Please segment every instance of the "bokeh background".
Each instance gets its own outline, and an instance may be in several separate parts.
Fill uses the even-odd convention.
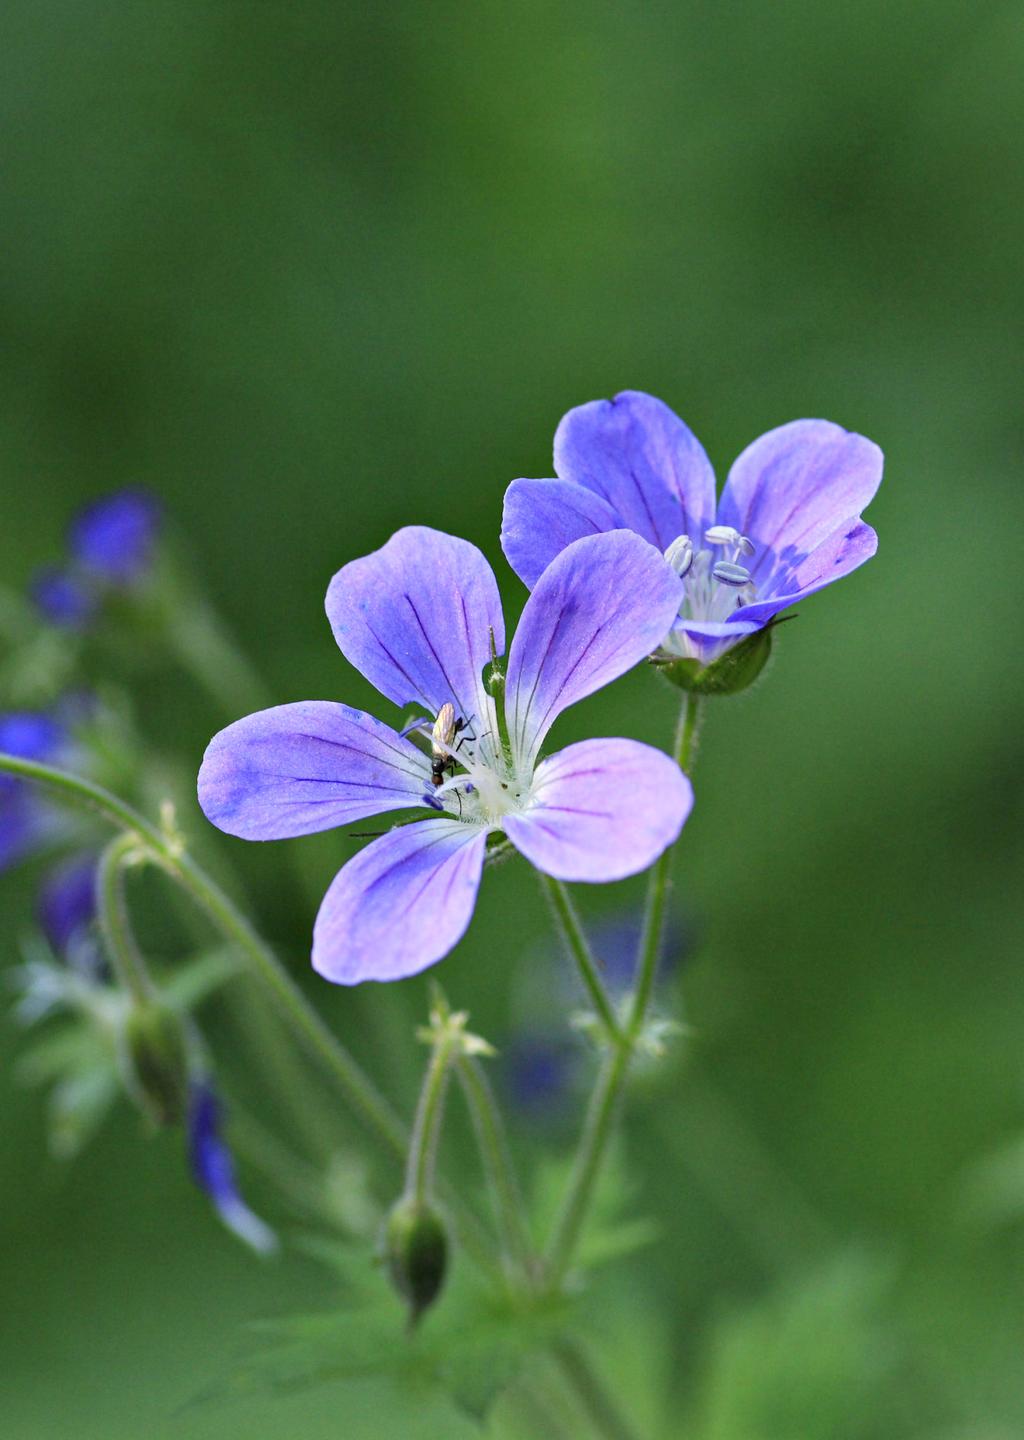
[[[661,395],[689,421],[723,475],[737,450],[766,428],[801,415],[830,417],[882,444],[888,476],[868,517],[880,532],[879,557],[781,631],[771,674],[746,698],[713,704],[700,753],[699,803],[679,857],[675,906],[699,941],[665,1007],[684,1005],[693,1033],[630,1105],[622,1165],[659,1239],[596,1276],[586,1304],[606,1328],[605,1377],[645,1433],[709,1440],[1006,1440],[1024,1432],[1024,919],[1021,904],[1021,525],[1024,14],[1018,4],[758,3],[357,5],[7,0],[1,28],[0,567],[9,586],[58,553],[68,516],[95,493],[138,483],[162,496],[188,560],[277,699],[371,697],[334,648],[321,608],[330,574],[407,522],[433,523],[471,537],[496,564],[511,612],[523,598],[497,547],[501,494],[513,476],[550,474],[551,433],[569,406],[631,386]],[[218,1227],[184,1171],[179,1136],[148,1138],[126,1106],[70,1169],[46,1156],[43,1095],[18,1081],[18,1030],[4,1019],[0,1081],[0,1360],[5,1434],[17,1440],[317,1436],[458,1438],[475,1432],[444,1400],[374,1380],[192,1409],[188,1401],[227,1370],[248,1321],[331,1305],[331,1282],[299,1253],[261,1267]],[[203,837],[214,862],[237,867],[266,928],[333,1025],[375,1064],[395,1102],[409,1105],[425,986],[349,994],[313,982],[305,962],[315,894],[354,842],[335,835],[301,844],[309,894],[299,899],[281,849]],[[564,966],[525,866],[489,875],[470,937],[442,969],[447,990],[501,1046],[557,1000]],[[156,654],[127,677],[149,744],[191,772],[224,712]],[[641,672],[564,721],[563,740],[587,729],[668,742],[674,697]],[[34,874],[23,870],[0,887],[6,959],[29,921]],[[566,1133],[532,1115],[517,1125],[517,1149],[533,1174]],[[579,897],[594,921],[637,901],[628,884]],[[234,1034],[222,1006],[209,1019],[214,1044]],[[249,1193],[288,1229],[256,1176]]]

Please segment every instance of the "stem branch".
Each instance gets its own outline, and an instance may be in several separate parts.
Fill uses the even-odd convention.
[[[553,1290],[560,1285],[571,1261],[608,1145],[636,1043],[642,1032],[653,990],[670,876],[672,849],[667,849],[652,868],[648,885],[638,958],[637,979],[623,1040],[608,1052],[600,1069],[587,1111],[566,1196],[547,1250],[548,1283]],[[687,694],[677,725],[672,755],[687,774],[692,771],[702,702],[696,695]]]

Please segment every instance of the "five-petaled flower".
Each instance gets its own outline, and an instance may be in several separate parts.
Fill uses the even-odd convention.
[[[877,535],[859,516],[881,483],[883,453],[870,440],[823,420],[797,420],[766,433],[747,447],[733,465],[716,508],[714,473],[704,450],[685,424],[661,401],[640,392],[624,391],[613,399],[589,402],[566,413],[553,441],[556,479],[518,479],[507,488],[501,541],[508,560],[521,579],[531,588],[561,549],[580,537],[627,527],[661,550],[686,586],[677,619],[660,644],[664,653],[709,663],[746,636],[764,627],[781,611],[853,570],[876,552]]]
[[[472,915],[490,834],[501,832],[537,868],[564,881],[615,881],[647,868],[677,836],[693,804],[690,783],[669,756],[630,739],[588,739],[540,761],[541,745],[558,714],[638,664],[667,632],[681,603],[682,583],[651,545],[628,531],[585,538],[563,550],[535,585],[510,646],[502,715],[483,677],[491,654],[504,651],[504,625],[495,577],[480,550],[466,541],[420,526],[398,531],[383,548],[342,568],[329,586],[326,607],[335,637],[344,655],[392,702],[426,710],[422,731],[440,757],[362,711],[322,700],[284,705],[241,719],[213,738],[199,776],[199,800],[208,818],[224,831],[251,840],[279,839],[344,825],[383,811],[425,807],[431,815],[386,831],[340,869],[323,902],[314,929],[313,967],[336,983],[397,979],[419,972],[447,954],[464,934]]]

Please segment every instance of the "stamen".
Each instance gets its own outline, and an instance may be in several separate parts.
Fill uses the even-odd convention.
[[[689,571],[693,563],[694,549],[692,542],[687,535],[683,534],[675,539],[664,552],[665,558],[679,577],[683,578]]]
[[[722,561],[715,564],[712,570],[712,576],[721,583],[738,588],[749,583],[751,578],[749,571],[742,566],[728,562]]]
[[[705,542],[718,546],[736,545],[743,537],[733,527],[716,525],[707,530],[704,535]]]

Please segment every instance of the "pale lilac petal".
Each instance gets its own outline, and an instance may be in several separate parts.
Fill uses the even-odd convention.
[[[310,701],[279,706],[248,716],[215,735],[206,752],[198,782],[199,802],[208,819],[224,832],[250,840],[281,839],[328,829],[385,811],[421,806],[430,787],[430,764],[424,752],[373,717],[335,702]]]
[[[781,426],[760,437],[744,450],[732,467],[718,507],[718,523],[733,527],[750,538],[756,547],[753,559],[747,563],[761,594],[778,565],[796,566],[827,538],[863,510],[876,493],[882,477],[883,455],[876,445],[864,437],[822,420],[800,420]]]
[[[486,847],[486,829],[439,817],[396,828],[374,841],[341,869],[325,896],[315,923],[312,964],[324,978],[339,984],[356,984],[367,980],[390,981],[416,974],[444,957],[463,936],[473,913]]]
[[[508,814],[503,823],[508,838],[534,866],[564,881],[611,882],[643,871],[676,839],[693,805],[691,782],[670,757],[648,745],[628,739],[594,739],[575,744],[541,762],[535,774],[531,804],[523,814]]]
[[[527,773],[551,724],[562,711],[625,673],[658,646],[670,629],[681,602],[683,585],[659,552],[637,535],[622,530],[578,540],[565,549],[542,575],[526,605],[510,649],[507,682],[506,709],[513,753],[521,773]]]
[[[679,534],[688,534],[696,540],[712,522],[715,511],[715,476],[703,448],[680,418],[663,402],[642,392],[624,391],[611,400],[594,401],[571,410],[561,421],[555,436],[555,466],[558,476],[591,490],[610,504],[617,514],[622,528],[632,529],[663,551]]]
[[[326,609],[337,643],[346,657],[376,688],[398,705],[420,704],[433,716],[448,701],[474,731],[489,729],[492,714],[481,675],[490,656],[491,629],[499,655],[504,652],[504,627],[496,580],[483,554],[471,543],[426,527],[409,527],[399,530],[382,548],[345,566],[334,577],[327,592]]]
[[[794,566],[780,565],[769,580],[767,598],[734,611],[733,623],[753,622],[761,627],[776,614],[848,574],[874,555],[877,549],[877,535],[869,525],[858,520],[849,520]]]
[[[501,542],[507,560],[524,584],[532,589],[543,572],[556,556],[572,542],[589,535],[625,528],[615,510],[593,491],[566,480],[519,479],[512,482],[505,493]]]

